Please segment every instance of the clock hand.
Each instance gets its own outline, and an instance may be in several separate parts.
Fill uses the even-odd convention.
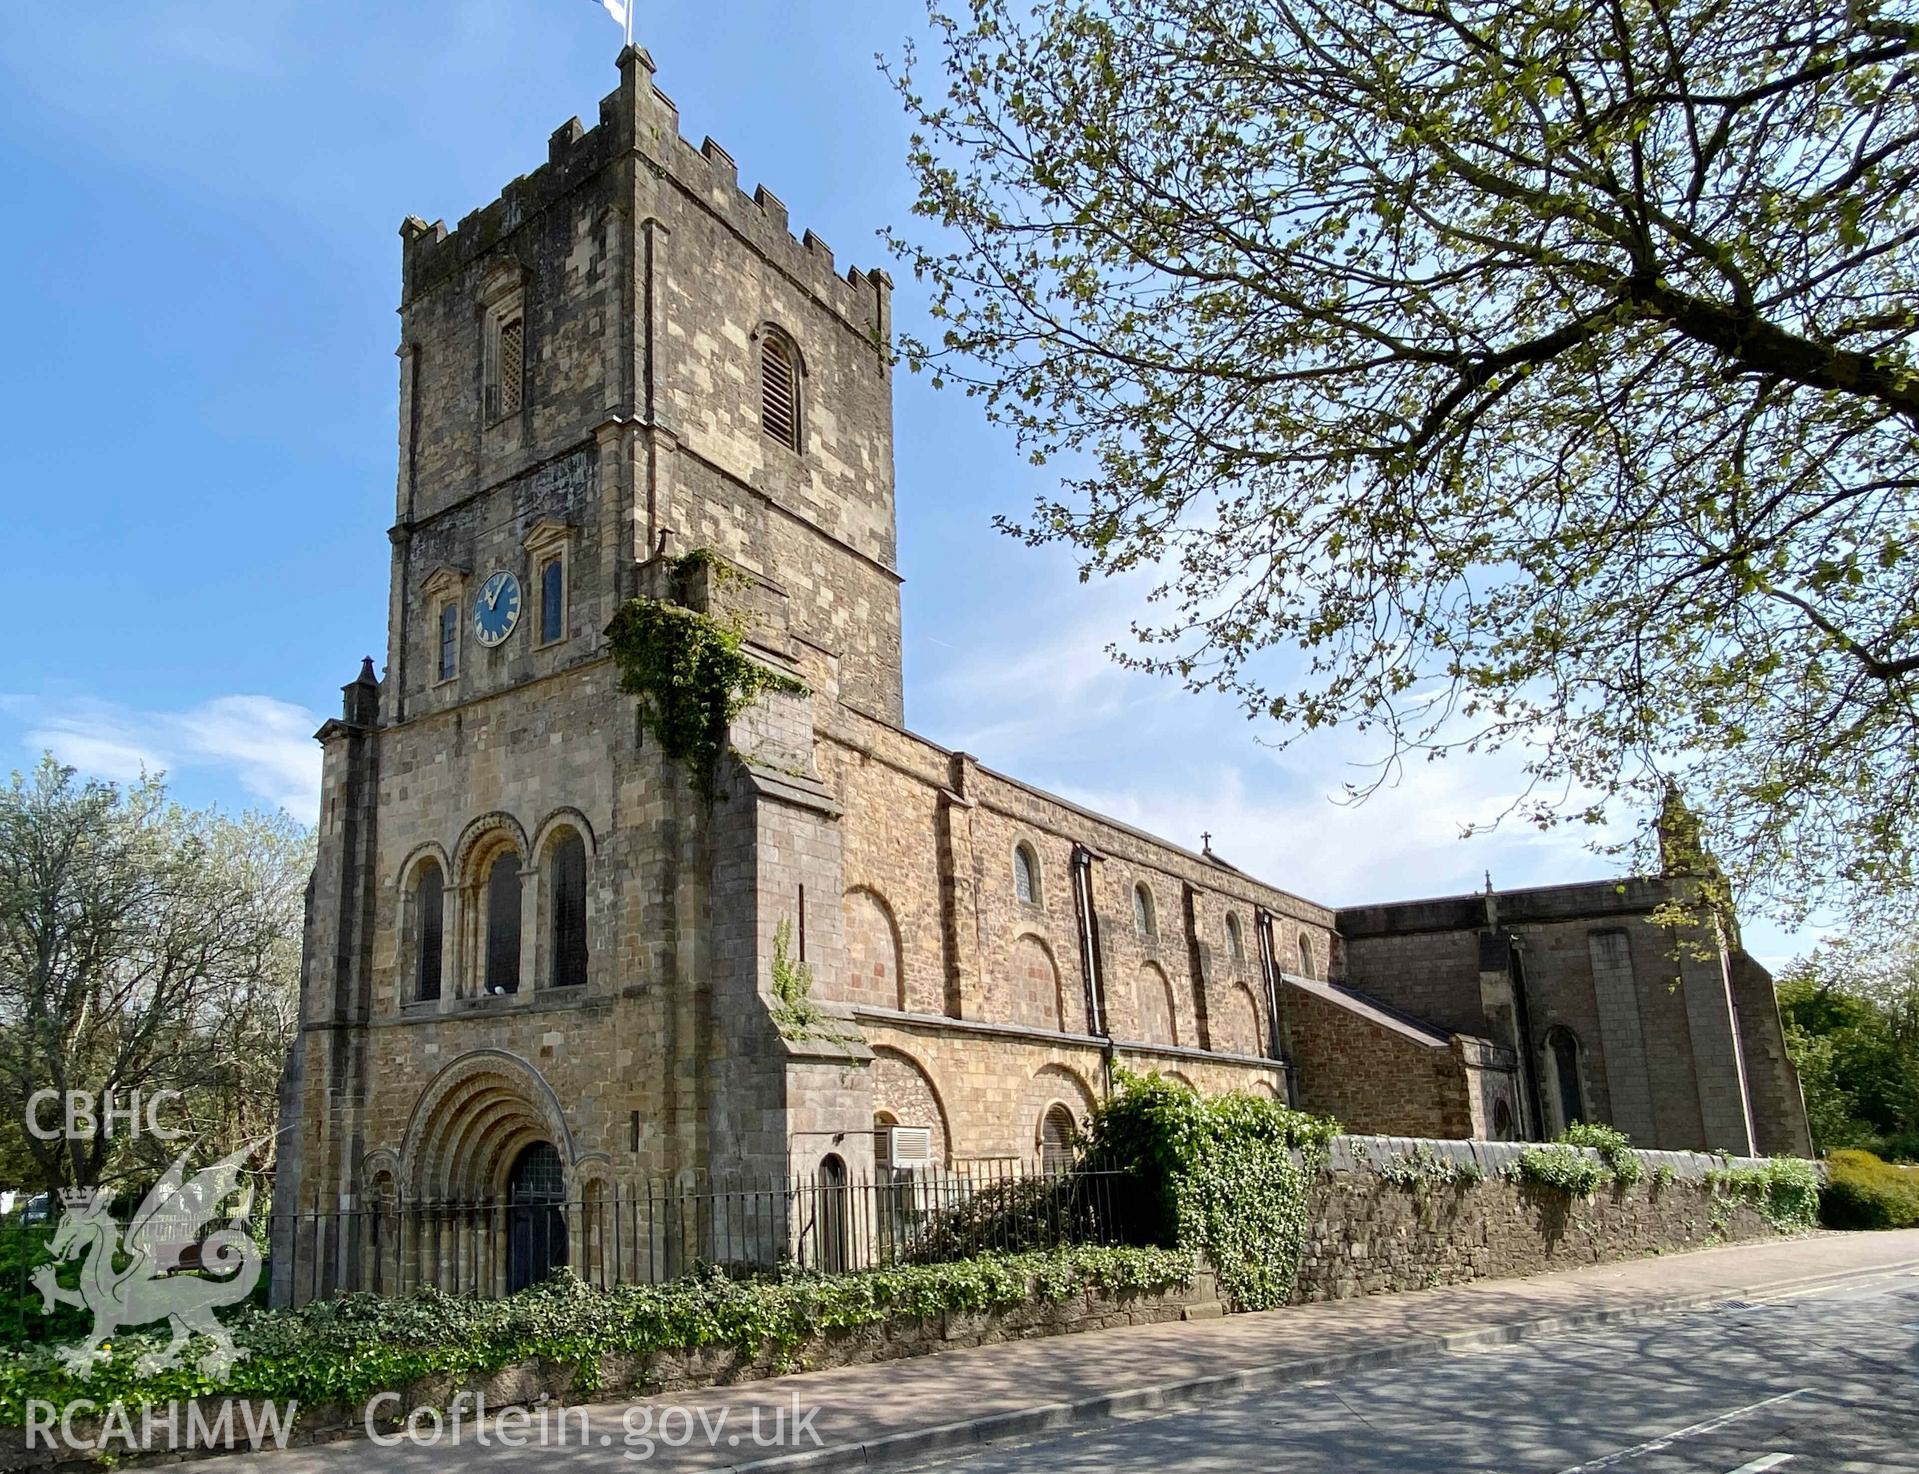
[[[492,591],[488,597],[488,608],[491,609],[495,607],[505,586],[504,580],[495,580],[492,585]]]

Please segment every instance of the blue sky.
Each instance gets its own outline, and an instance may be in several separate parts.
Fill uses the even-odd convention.
[[[0,645],[0,770],[29,765],[43,747],[108,778],[164,767],[186,800],[315,812],[318,754],[310,735],[363,654],[383,651],[387,528],[393,506],[399,222],[408,213],[454,221],[542,160],[550,131],[612,90],[620,33],[593,0],[449,0],[436,4],[117,0],[112,6],[14,5],[0,62],[0,169],[12,224],[0,236],[0,276],[15,289],[0,371],[0,481],[13,629]],[[1332,801],[1366,751],[1336,735],[1279,754],[1229,705],[1116,669],[1102,653],[1141,605],[1138,585],[1080,586],[1064,556],[1025,549],[989,528],[992,512],[1025,510],[1041,476],[964,399],[900,370],[896,424],[909,724],[940,743],[1192,846],[1209,829],[1220,853],[1271,881],[1332,904],[1477,889],[1488,868],[1501,887],[1609,874],[1574,836],[1511,830],[1462,842],[1459,825],[1495,814],[1516,785],[1510,762],[1476,758],[1423,766],[1358,810]],[[895,55],[923,18],[918,4],[640,3],[635,26],[692,141],[711,133],[739,162],[742,185],[764,182],[849,265],[887,264],[877,231],[909,217],[905,119],[873,56]],[[1804,945],[1759,925],[1748,945],[1775,960]],[[919,324],[924,296],[898,271],[897,321]]]

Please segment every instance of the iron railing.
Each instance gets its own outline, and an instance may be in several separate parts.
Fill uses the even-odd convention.
[[[884,1173],[875,1178],[833,1182],[807,1177],[754,1185],[728,1181],[614,1186],[561,1201],[521,1202],[393,1199],[283,1213],[241,1224],[268,1246],[260,1299],[289,1305],[350,1290],[402,1296],[429,1287],[457,1295],[496,1296],[516,1291],[565,1267],[595,1286],[663,1283],[706,1263],[744,1274],[788,1266],[825,1274],[1064,1246],[1124,1242],[1135,1213],[1136,1184],[1129,1174],[1081,1167],[1044,1170],[994,1163],[954,1171]],[[0,1343],[60,1339],[79,1329],[80,1313],[70,1307],[45,1317],[32,1276],[46,1261],[47,1226],[0,1220]],[[178,1273],[198,1273],[189,1250]]]

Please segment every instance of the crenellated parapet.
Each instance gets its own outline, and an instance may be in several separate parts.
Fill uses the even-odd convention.
[[[402,223],[404,300],[409,301],[482,257],[526,222],[620,159],[632,155],[644,160],[657,178],[703,205],[753,250],[857,330],[884,343],[890,335],[891,278],[884,269],[836,271],[833,250],[809,229],[796,237],[789,227],[786,204],[762,183],[749,194],[740,187],[735,159],[709,136],[696,146],[680,134],[677,106],[654,84],[654,61],[642,47],[631,46],[619,58],[621,85],[601,101],[598,124],[586,129],[576,116],[550,135],[548,162],[508,184],[497,199],[465,215],[454,228],[411,215]]]

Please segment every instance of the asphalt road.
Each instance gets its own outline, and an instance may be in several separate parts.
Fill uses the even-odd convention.
[[[1169,1413],[1150,1414],[1029,1442],[996,1444],[964,1457],[914,1465],[948,1474],[1033,1474],[1422,1474],[1426,1471],[1499,1471],[1504,1474],[1806,1474],[1816,1471],[1919,1471],[1919,1273],[1905,1273],[1756,1304],[1732,1302],[1635,1326],[1545,1339],[1292,1386]]]

